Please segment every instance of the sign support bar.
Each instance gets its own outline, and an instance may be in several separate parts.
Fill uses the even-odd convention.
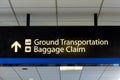
[[[30,26],[30,15],[31,14],[27,13],[26,20],[26,26]]]
[[[94,26],[98,26],[98,18],[97,13],[94,13]]]

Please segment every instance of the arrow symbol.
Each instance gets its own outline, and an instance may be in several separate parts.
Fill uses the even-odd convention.
[[[11,46],[11,48],[14,48],[14,52],[18,52],[18,48],[21,48],[21,44],[17,41],[15,41]]]

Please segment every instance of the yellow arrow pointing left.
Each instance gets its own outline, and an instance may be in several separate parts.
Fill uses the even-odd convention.
[[[11,48],[14,48],[14,52],[18,52],[18,48],[21,48],[21,44],[17,41],[15,41],[11,46]]]

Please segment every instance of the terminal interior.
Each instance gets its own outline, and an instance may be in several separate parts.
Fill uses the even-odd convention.
[[[0,0],[0,26],[2,27],[9,26],[7,27],[16,26],[26,26],[26,15],[28,12],[31,16],[30,25],[33,26],[94,26],[94,14],[97,13],[98,21],[98,25],[101,26],[119,26],[120,24],[120,0]],[[63,66],[63,70],[61,66],[5,66],[1,65],[0,68],[0,80],[120,80],[120,68],[118,64],[113,64],[116,66],[108,66],[110,65],[105,66],[101,66],[101,64],[98,66]]]

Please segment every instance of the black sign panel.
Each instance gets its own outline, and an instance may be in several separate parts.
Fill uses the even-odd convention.
[[[120,32],[120,27],[118,26],[96,26],[98,27],[92,26],[60,26],[56,27],[56,26],[51,27],[53,26],[46,27],[48,26],[43,26],[36,27],[38,26],[34,26],[30,27],[0,27],[0,57],[7,58],[11,58],[9,57],[16,58],[30,58],[28,57],[34,58],[38,57],[39,58],[119,58],[120,56],[120,36],[119,38]]]

